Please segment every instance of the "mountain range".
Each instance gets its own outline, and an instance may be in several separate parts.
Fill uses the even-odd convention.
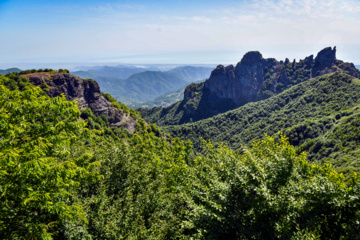
[[[212,68],[206,67],[201,67],[187,66],[179,67],[166,71],[160,71],[155,68],[150,68],[130,67],[125,66],[115,67],[103,66],[105,67],[100,67],[92,68],[86,71],[76,71],[71,73],[82,78],[87,78],[96,80],[99,84],[104,92],[109,93],[118,100],[132,106],[141,103],[154,100],[156,98],[165,94],[167,95],[175,91],[177,91],[185,87],[190,83],[207,78],[210,75]]]
[[[22,70],[18,68],[8,68],[10,69],[0,70],[0,74],[5,75],[9,73],[15,72],[19,72]]]

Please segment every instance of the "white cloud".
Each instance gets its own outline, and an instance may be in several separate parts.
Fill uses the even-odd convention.
[[[4,34],[3,45],[16,47],[4,49],[2,56],[32,55],[45,56],[51,52],[55,55],[73,54],[74,56],[97,57],[128,56],[166,54],[173,52],[191,52],[194,57],[199,52],[232,53],[235,62],[240,59],[244,51],[253,50],[268,51],[267,57],[278,57],[277,52],[283,52],[284,56],[291,57],[303,57],[307,54],[315,54],[319,47],[339,45],[349,45],[360,46],[360,0],[354,0],[253,0],[247,0],[234,3],[229,8],[219,3],[218,7],[191,9],[172,9],[126,4],[111,4],[99,5],[85,11],[85,16],[81,16],[72,24],[64,26],[60,29],[55,26],[45,31],[40,30],[34,34],[34,29],[29,29],[26,46],[21,43],[24,31],[13,31],[13,33]],[[299,56],[288,52],[295,48],[299,49]],[[310,46],[305,54],[302,46]],[[35,46],[33,52],[29,51],[31,44]]]
[[[212,21],[211,19],[204,16],[195,16],[191,17],[176,17],[176,19],[181,20],[188,21],[199,22],[208,23]]]

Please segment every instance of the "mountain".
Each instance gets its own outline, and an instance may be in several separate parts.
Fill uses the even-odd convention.
[[[177,76],[183,79],[189,83],[193,83],[195,81],[208,78],[210,76],[212,69],[213,68],[205,67],[204,67],[184,66],[180,66],[182,67],[178,67],[171,70],[169,70],[169,72],[174,73],[176,73]]]
[[[111,74],[106,74],[105,70],[110,68],[101,68],[101,71],[95,70],[73,72],[73,74],[84,78],[88,78],[96,80],[100,85],[103,91],[110,94],[118,100],[127,104],[130,106],[137,106],[142,103],[150,101],[165,94],[169,94],[182,88],[191,83],[208,77],[211,71],[211,68],[205,67],[199,67],[186,66],[182,67],[178,67],[168,71],[149,71],[141,67],[141,72],[135,73],[125,79],[123,79],[112,72]]]
[[[140,68],[131,66],[124,66],[120,65],[122,66],[104,66],[96,68],[89,69],[87,72],[97,75],[97,76],[112,77],[116,78],[125,79],[136,73],[147,71],[149,69],[144,68]]]
[[[263,134],[276,135],[280,130],[290,137],[290,143],[298,147],[298,152],[307,151],[309,160],[335,164],[340,172],[348,173],[353,170],[360,172],[360,85],[360,80],[338,71],[333,73],[311,79],[292,87],[279,94],[265,100],[249,103],[236,109],[193,123],[164,127],[165,131],[183,139],[190,139],[198,149],[201,144],[200,137],[218,143],[222,142],[234,149],[239,150],[248,145],[255,139],[262,138]]]
[[[85,80],[71,74],[65,73],[52,73],[39,72],[20,75],[20,77],[28,78],[33,85],[42,87],[50,97],[56,97],[64,94],[67,100],[72,101],[77,100],[77,104],[80,109],[91,109],[93,113],[97,116],[105,115],[112,126],[121,126],[127,129],[131,132],[134,132],[136,121],[124,111],[113,105],[101,92],[98,83],[92,80]]]
[[[126,112],[107,94],[102,95],[95,81],[81,79],[62,71],[35,72],[31,71],[0,77],[0,189],[1,193],[0,210],[0,239],[128,239],[130,235],[134,239],[359,239],[360,190],[359,178],[355,174],[345,182],[344,176],[336,172],[331,166],[309,163],[305,154],[299,154],[284,136],[270,137],[254,141],[252,147],[245,146],[234,152],[225,146],[216,146],[204,141],[199,152],[190,141],[184,142],[158,131],[156,126],[137,117],[134,134],[113,133],[124,128],[110,127],[111,110]],[[240,125],[250,130],[246,138],[257,137],[258,131],[288,128],[291,141],[300,146],[302,139],[312,138],[306,146],[324,156],[325,163],[336,153],[342,164],[351,167],[358,165],[359,127],[359,80],[339,72],[308,80],[266,100],[247,104],[237,109],[213,118],[221,118],[221,122],[212,123],[207,119],[193,124],[187,131],[195,132],[198,123],[203,123],[200,127],[210,127],[207,132],[221,135],[231,128],[238,128],[234,136],[242,130]],[[62,93],[69,99],[78,99],[77,105],[88,109],[79,110],[75,103],[62,98],[51,98],[46,95],[57,96]],[[101,114],[95,118],[91,109]],[[306,119],[297,125],[295,119]]]
[[[178,90],[158,97],[153,100],[145,102],[139,103],[128,103],[127,105],[132,108],[134,109],[141,108],[152,108],[158,106],[162,107],[166,107],[175,103],[182,100],[185,88],[183,88]]]
[[[18,68],[10,68],[5,70],[0,70],[0,74],[5,75],[9,73],[15,72],[19,72],[22,70]]]
[[[168,92],[182,88],[186,86],[189,83],[180,77],[175,73],[169,72],[151,71],[148,71],[135,74],[130,77],[123,82],[123,87],[126,91],[128,97],[133,99],[139,102],[149,101],[156,97],[160,96]]]
[[[97,75],[88,71],[74,71],[76,72],[72,72],[70,73],[81,78],[86,79],[92,79],[96,77],[97,77]]]
[[[290,62],[289,59],[280,62],[272,58],[264,59],[260,53],[256,51],[246,53],[241,60],[236,66],[230,65],[226,67],[222,65],[217,66],[212,72],[210,78],[203,83],[189,85],[185,90],[184,95],[184,100],[166,108],[138,109],[146,120],[161,125],[173,125],[196,121],[216,115],[241,106],[249,102],[254,102],[266,99],[302,82],[306,81],[312,78],[337,71],[340,71],[355,77],[360,77],[360,71],[351,63],[347,63],[336,59],[336,47],[332,48],[328,47],[320,51],[314,60],[313,54],[303,60]]]

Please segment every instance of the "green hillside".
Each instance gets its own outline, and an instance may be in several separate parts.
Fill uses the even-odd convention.
[[[322,166],[308,162],[305,154],[298,154],[284,136],[278,136],[277,140],[267,135],[263,141],[255,141],[252,147],[236,152],[224,146],[216,147],[204,141],[199,152],[192,148],[192,143],[169,137],[154,125],[138,118],[134,135],[121,128],[111,127],[106,117],[96,116],[88,109],[80,110],[74,102],[67,101],[64,96],[49,98],[41,88],[32,86],[28,79],[14,74],[6,77],[0,76],[0,210],[0,239],[357,239],[360,228],[360,186],[358,177],[354,176],[346,184],[344,177],[327,165]],[[333,117],[325,102],[334,107],[336,101],[341,100],[339,116],[334,116],[340,127],[348,129],[347,124],[353,122],[351,112],[357,97],[358,81],[343,75],[334,74],[309,81],[307,85],[284,92],[289,98],[275,105],[274,98],[256,104],[273,103],[273,111],[297,103],[297,96],[316,96],[310,92],[316,92],[319,97],[311,100],[315,104],[308,109],[306,102],[302,103],[305,107],[299,114],[317,115],[304,110],[318,110],[320,118]],[[256,118],[248,107],[248,115],[254,117],[246,119],[256,125]],[[351,86],[353,96],[345,94]],[[344,136],[352,137],[353,129]],[[336,86],[344,93],[337,94]],[[306,95],[305,87],[311,87]],[[325,89],[328,93],[320,94]]]
[[[201,145],[200,137],[218,143],[223,142],[233,149],[240,149],[249,144],[255,139],[262,138],[264,133],[276,135],[278,131],[284,132],[290,139],[290,143],[297,146],[297,152],[308,151],[308,160],[330,163],[334,164],[340,172],[348,173],[352,170],[360,171],[360,148],[358,148],[360,141],[359,122],[360,104],[360,81],[349,76],[339,73],[335,73],[306,81],[285,91],[278,95],[262,101],[247,104],[237,109],[203,120],[193,123],[164,127],[165,131],[183,139],[191,139],[197,148]]]

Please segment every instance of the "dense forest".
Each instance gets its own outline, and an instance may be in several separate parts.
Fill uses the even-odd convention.
[[[166,128],[167,131],[194,139],[195,147],[192,142],[173,137],[162,131],[154,124],[147,123],[135,113],[127,110],[109,95],[113,105],[137,119],[134,133],[110,124],[106,115],[97,116],[89,109],[79,109],[75,102],[67,101],[64,95],[52,98],[46,94],[47,84],[35,88],[23,74],[30,72],[19,72],[0,77],[0,239],[359,239],[360,201],[359,179],[356,173],[348,174],[346,180],[343,174],[336,172],[330,164],[309,162],[307,154],[301,150],[308,150],[310,159],[323,157],[322,153],[331,150],[327,157],[335,153],[348,155],[355,154],[358,141],[358,111],[359,81],[340,74],[329,75],[310,80],[279,95],[262,102],[254,103],[203,122],[203,130],[197,125],[191,124],[178,128]],[[214,141],[226,141],[236,152],[225,145],[199,139],[204,133],[205,128],[233,135],[232,127],[241,127],[243,135],[235,136],[233,142],[221,134]],[[64,70],[55,71],[47,69],[51,73],[68,71]]]

